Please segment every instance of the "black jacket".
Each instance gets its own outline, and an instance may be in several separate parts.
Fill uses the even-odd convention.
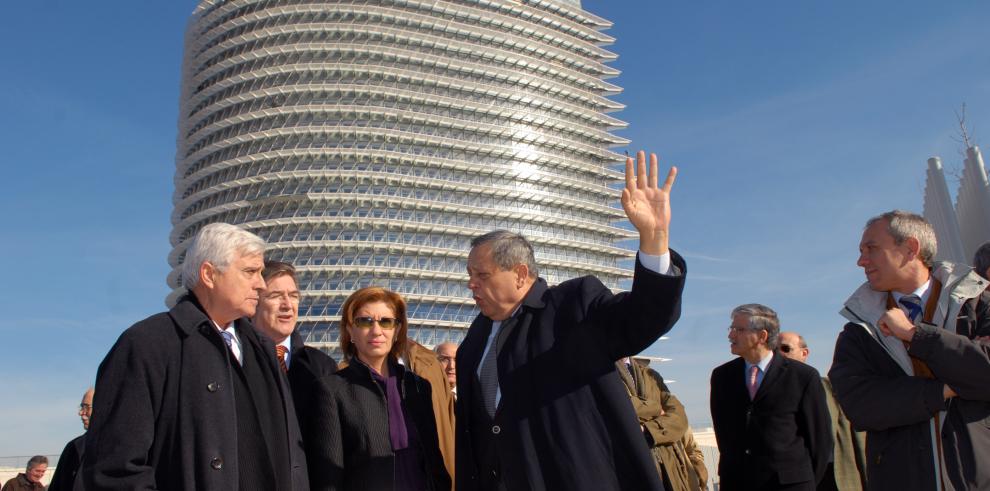
[[[288,372],[287,376],[291,387],[296,413],[304,436],[309,434],[309,412],[312,406],[312,395],[316,380],[334,374],[337,370],[337,364],[333,358],[316,348],[305,345],[301,335],[293,331],[291,338],[291,353]]]
[[[94,417],[87,434],[82,473],[85,489],[238,490],[252,487],[250,483],[239,483],[238,445],[232,359],[220,334],[192,296],[182,297],[170,312],[157,314],[134,325],[122,334],[99,367],[94,398]],[[244,346],[265,354],[262,370],[271,371],[280,390],[276,397],[282,403],[286,421],[273,421],[273,425],[283,426],[287,436],[292,490],[309,489],[303,445],[290,392],[276,360],[274,344],[267,337],[258,335],[247,319],[238,319],[235,326]],[[268,454],[246,458],[268,464]]]
[[[365,490],[386,491],[394,488],[393,476],[394,462],[385,395],[379,384],[373,379],[369,368],[361,362],[353,361],[334,375],[321,378],[315,383],[311,408],[312,424],[307,440],[307,454],[310,472],[310,481],[313,490]],[[429,383],[401,365],[392,364],[399,381],[403,408],[416,426],[425,466],[424,473],[428,491],[450,490],[450,478],[446,471],[440,452]]]
[[[896,350],[899,340],[886,338],[876,330],[875,322],[886,309],[887,292],[876,292],[864,284],[846,303],[843,313],[850,321],[839,335],[829,376],[838,402],[855,429],[867,431],[867,485],[870,490],[931,490],[937,487],[936,454],[932,431],[934,415],[940,412],[945,482],[949,490],[990,490],[990,343],[980,340],[990,336],[990,293],[985,290],[988,283],[965,266],[937,263],[933,273],[943,284],[938,311],[931,324],[920,323],[907,351]],[[909,355],[923,361],[933,372],[935,379],[909,375]],[[943,397],[943,385],[948,385],[959,395],[946,401]]]
[[[85,438],[85,433],[67,443],[59,457],[56,468],[51,481],[48,487],[48,491],[72,491],[84,452]]]
[[[711,413],[720,455],[718,469],[721,489],[728,490],[774,489],[804,482],[807,489],[814,489],[824,476],[833,448],[831,423],[819,374],[813,367],[775,353],[754,399],[750,400],[745,381],[745,360],[739,357],[714,369],[711,378]]]
[[[680,301],[686,273],[683,258],[670,251],[675,274],[669,277],[646,270],[637,259],[632,291],[615,295],[598,280],[588,275],[550,287],[540,278],[523,299],[514,328],[499,336],[498,371],[501,399],[495,418],[497,448],[503,485],[510,490],[629,490],[660,489],[661,481],[623,384],[615,370],[615,360],[641,352],[672,327],[680,315]],[[481,457],[475,454],[472,429],[480,421],[473,421],[477,372],[493,321],[479,314],[458,350],[455,471],[458,491],[479,490],[490,476],[481,475]]]

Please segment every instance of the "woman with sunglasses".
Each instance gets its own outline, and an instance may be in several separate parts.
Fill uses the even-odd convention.
[[[406,304],[400,295],[379,287],[367,287],[356,291],[345,301],[341,313],[340,343],[347,366],[333,375],[317,380],[314,387],[313,414],[307,442],[307,455],[311,487],[315,490],[421,490],[444,491],[451,489],[451,482],[442,462],[432,405],[430,384],[397,362],[405,347],[407,334]]]

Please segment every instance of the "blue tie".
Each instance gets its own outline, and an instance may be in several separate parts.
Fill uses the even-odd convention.
[[[921,299],[915,294],[903,296],[898,302],[906,308],[909,319],[914,323],[922,313]]]
[[[227,345],[231,355],[239,364],[241,363],[240,359],[234,354],[232,347],[234,341],[233,336],[230,332],[221,329],[220,333],[226,344]]]

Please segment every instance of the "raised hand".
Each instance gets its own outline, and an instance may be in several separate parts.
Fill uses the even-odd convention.
[[[627,158],[625,173],[626,186],[622,193],[621,202],[628,219],[640,234],[640,250],[648,254],[659,255],[666,253],[669,247],[670,201],[670,192],[677,174],[677,167],[671,167],[662,187],[658,187],[658,162],[655,154],[650,154],[649,174],[647,176],[646,157],[644,151],[639,151],[636,158],[637,168],[634,172],[633,157]]]

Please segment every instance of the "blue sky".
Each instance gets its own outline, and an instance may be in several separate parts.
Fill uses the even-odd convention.
[[[649,353],[675,359],[659,368],[684,403],[694,426],[708,425],[707,382],[712,367],[731,359],[725,337],[732,306],[749,302],[765,303],[779,311],[785,327],[805,333],[812,348],[811,364],[825,372],[842,321],[836,313],[845,297],[863,280],[855,262],[860,230],[866,218],[894,207],[920,211],[926,158],[939,154],[948,169],[961,167],[954,112],[965,101],[978,144],[990,120],[990,54],[983,39],[990,6],[980,2],[727,2],[623,2],[586,0],[584,8],[612,21],[620,76],[611,81],[625,88],[616,98],[628,107],[615,115],[630,125],[619,134],[633,141],[628,150],[652,149],[682,170],[674,190],[673,246],[688,258],[689,272],[682,319]],[[5,259],[6,281],[0,282],[0,332],[6,350],[0,361],[0,456],[58,453],[66,441],[82,431],[74,410],[105,352],[125,327],[164,308],[179,78],[185,21],[195,2],[101,2],[17,2],[6,5],[0,24],[0,209],[4,210],[0,256]]]

